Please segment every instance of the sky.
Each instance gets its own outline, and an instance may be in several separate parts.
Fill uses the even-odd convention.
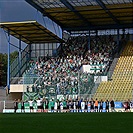
[[[43,23],[44,26],[44,20],[46,22],[45,25],[45,27],[52,31],[52,32],[56,33],[58,32],[57,29],[59,29],[54,27],[50,26],[53,25],[53,22],[47,18],[43,19],[42,15],[34,8],[24,0],[0,0],[0,22],[6,22],[19,21],[23,21],[36,20],[41,24]],[[0,27],[0,53],[7,53],[7,44],[8,44],[6,36],[4,31]],[[16,39],[13,37],[11,37],[11,43],[16,44],[14,45],[18,46],[18,39]],[[11,52],[16,51],[14,50],[18,50],[15,47],[11,46]],[[23,50],[24,48],[26,45],[26,44],[22,42],[22,46]],[[53,31],[53,29],[55,30],[57,31]],[[59,34],[61,34],[60,31]]]
[[[35,19],[37,12],[35,9],[26,2],[24,1],[26,0],[0,0],[0,22],[5,22],[20,21],[31,20],[35,20]],[[0,27],[0,53],[7,53],[7,40],[5,32]],[[12,37],[11,38],[11,43],[16,44],[18,44],[18,40]],[[14,50],[18,50],[12,46],[11,47],[11,52],[16,51]],[[23,49],[26,46],[23,42],[22,45]]]

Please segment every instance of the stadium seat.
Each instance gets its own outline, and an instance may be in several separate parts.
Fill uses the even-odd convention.
[[[129,98],[130,100],[132,97],[132,92],[133,74],[133,52],[130,51],[133,51],[133,47],[132,46],[133,42],[129,42],[125,47],[125,48],[121,54],[119,59],[114,70],[112,77],[113,80],[111,81],[105,82],[101,82],[101,83],[98,88],[96,92],[96,95],[94,95],[94,98],[99,97],[100,100],[102,98],[101,94],[102,92],[102,96],[103,94],[105,99],[112,98],[116,101],[123,101]]]

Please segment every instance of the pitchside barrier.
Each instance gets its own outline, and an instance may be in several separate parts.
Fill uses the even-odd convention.
[[[52,78],[49,72],[45,74],[46,82],[44,82],[44,77],[42,76],[38,77],[37,75],[29,73],[25,74],[23,78],[23,89],[22,93],[23,93],[22,99],[25,101],[29,100],[30,99],[36,99],[39,97],[41,98],[46,97],[50,99],[52,98],[56,98],[58,94],[59,95],[81,95],[92,94],[92,89],[93,89],[95,85],[94,80],[94,75],[89,74],[85,73],[75,72],[69,74],[71,80],[64,81],[64,80],[59,81],[60,78],[59,77],[56,79],[52,79]],[[74,78],[71,78],[72,77]]]
[[[48,109],[45,108],[45,104],[44,107],[44,112],[95,112],[95,110],[90,110],[90,103],[88,103],[88,107],[86,111],[84,108],[84,106],[83,108],[81,104],[81,108],[80,110],[74,109],[62,109],[56,110],[52,109],[54,108],[54,103],[52,100],[50,103],[49,101],[48,108]],[[18,103],[18,108],[16,112],[17,113],[21,113],[26,112],[24,113],[37,112],[41,112],[41,110],[37,108],[37,105],[35,101],[33,104],[33,109],[34,110],[30,111],[30,107],[28,102],[25,102],[24,105],[24,110],[25,111],[21,110],[21,103]],[[0,101],[1,108],[1,112],[6,113],[14,113],[14,103],[9,101]],[[115,102],[115,110],[112,112],[125,112],[125,109],[122,102]],[[103,104],[103,108],[102,112],[106,112],[105,106],[106,106],[104,102]],[[66,106],[66,103],[63,103],[63,108],[66,108],[67,104]],[[133,112],[133,107],[131,104],[131,107],[130,112]],[[109,109],[110,111],[111,113],[111,108]]]

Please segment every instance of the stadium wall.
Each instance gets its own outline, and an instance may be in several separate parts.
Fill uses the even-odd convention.
[[[24,84],[11,84],[10,87],[10,93],[15,92],[24,92],[25,91],[23,85]]]

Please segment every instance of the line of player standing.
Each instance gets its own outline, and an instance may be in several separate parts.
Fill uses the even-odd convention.
[[[50,110],[54,112],[71,112],[73,111],[78,112],[82,111],[83,112],[88,112],[88,105],[90,108],[90,112],[103,112],[103,105],[104,101],[102,100],[98,101],[97,98],[95,101],[92,99],[88,101],[86,100],[81,99],[77,100],[79,99],[73,100],[63,100],[59,101],[59,100],[54,101],[53,99],[49,101],[46,99],[42,99],[38,98],[38,99],[34,101],[35,100],[30,99],[28,102],[29,104],[30,112],[34,112],[34,108],[33,103],[36,103],[38,111],[39,109],[41,113],[42,112],[48,112],[46,111]],[[110,108],[112,113],[113,112],[115,107],[114,101],[112,99],[111,101],[107,100],[105,102],[106,107],[105,108],[106,112],[109,112]],[[20,101],[16,100],[14,102],[14,111],[15,113],[18,108],[18,103],[21,103],[21,112],[25,112],[25,105],[24,107],[25,102],[24,101]]]

